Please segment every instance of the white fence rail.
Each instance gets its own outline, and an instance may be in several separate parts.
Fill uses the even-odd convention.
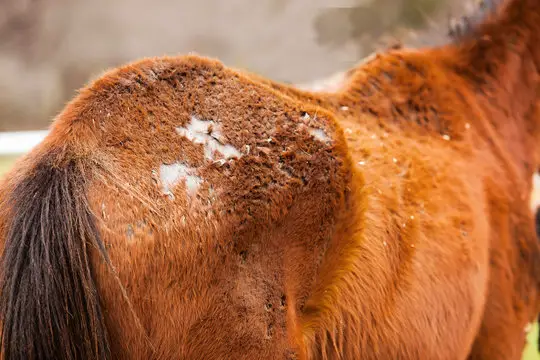
[[[44,130],[42,131],[31,131],[9,132],[0,132],[0,156],[7,156],[18,155],[23,154],[29,151],[44,139],[48,132],[49,131]]]

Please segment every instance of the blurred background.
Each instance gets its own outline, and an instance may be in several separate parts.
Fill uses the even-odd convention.
[[[247,69],[276,80],[303,83],[347,68],[377,48],[398,39],[409,45],[427,45],[444,41],[449,15],[463,13],[463,0],[190,0],[161,0],[157,1],[137,0],[0,0],[0,131],[39,129],[46,128],[52,118],[74,94],[76,90],[108,68],[143,57],[183,54],[193,52],[218,58],[228,65]]]
[[[473,0],[345,0],[91,0],[0,0],[0,132],[46,129],[54,117],[75,94],[77,89],[109,68],[144,57],[184,54],[191,52],[218,58],[227,65],[252,71],[276,80],[297,83],[306,83],[345,70],[375,50],[400,42],[407,46],[429,46],[445,42],[449,18],[471,11]],[[0,136],[0,174],[8,169],[18,155],[13,149],[26,140],[10,136]],[[530,346],[525,355],[526,360],[540,359]],[[532,333],[530,342],[537,337]]]

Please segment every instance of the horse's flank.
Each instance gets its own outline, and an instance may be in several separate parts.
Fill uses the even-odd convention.
[[[516,0],[501,12],[500,21],[479,26],[478,34],[440,49],[387,51],[349,72],[336,92],[309,93],[229,69],[215,61],[192,56],[146,60],[111,71],[86,88],[59,114],[46,141],[21,161],[0,186],[2,246],[2,348],[4,359],[77,359],[100,358],[129,359],[336,359],[518,359],[524,343],[524,326],[538,315],[540,251],[528,202],[533,171],[538,167],[538,125],[536,113],[536,53],[528,51],[536,42],[539,8],[534,1]],[[514,12],[528,10],[518,24]],[[508,39],[508,28],[520,30]],[[508,96],[519,93],[519,101]]]

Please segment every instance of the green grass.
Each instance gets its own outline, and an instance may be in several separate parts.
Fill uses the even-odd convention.
[[[523,360],[540,360],[540,355],[537,349],[538,349],[538,343],[537,345],[539,330],[538,323],[537,323],[529,334],[528,337],[528,344],[524,352],[523,356]]]
[[[538,324],[535,324],[532,331],[528,334],[528,344],[524,352],[523,360],[540,360],[540,355],[537,350],[539,345],[537,344],[538,338],[538,333],[539,331]],[[15,160],[15,157],[0,157],[0,176],[9,169]]]

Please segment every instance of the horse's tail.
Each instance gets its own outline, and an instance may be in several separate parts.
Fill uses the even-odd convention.
[[[58,160],[58,156],[48,154],[24,172],[18,172],[0,188],[0,206],[3,229],[4,249],[0,264],[0,284],[1,356],[4,360],[23,359],[110,359],[108,338],[97,289],[92,275],[90,253],[94,249],[106,254],[88,205],[85,193],[85,176],[83,162],[76,160]]]

